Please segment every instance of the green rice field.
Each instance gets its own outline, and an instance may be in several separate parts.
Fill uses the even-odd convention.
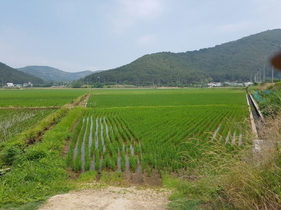
[[[31,89],[0,90],[0,143],[6,142],[14,136],[28,129],[55,111],[56,110],[52,108],[59,108],[64,105],[73,101],[78,97],[90,91],[85,89],[37,89],[29,88]]]
[[[10,138],[36,124],[55,110],[48,108],[64,105],[73,101],[86,93],[90,93],[91,95],[85,107],[79,111],[79,116],[73,126],[72,133],[69,139],[68,153],[66,157],[67,164],[76,172],[97,171],[107,170],[121,172],[147,172],[148,174],[157,169],[159,173],[168,172],[176,172],[189,166],[181,161],[183,152],[187,152],[193,158],[200,157],[202,148],[207,147],[211,140],[222,144],[243,145],[248,133],[248,106],[246,102],[245,91],[241,89],[230,89],[225,89],[38,89],[16,90],[1,90],[0,107],[0,134],[1,142],[8,142]]]
[[[16,135],[26,130],[50,114],[54,112],[54,109],[0,109],[0,143],[2,142],[6,142],[11,138]]]
[[[86,89],[41,89],[31,88],[29,89],[4,90],[0,90],[0,107],[49,107],[62,106],[67,103],[69,103],[74,100],[81,95],[82,95],[90,91]]]
[[[187,166],[181,162],[182,152],[188,152],[193,158],[200,157],[200,152],[203,147],[207,147],[210,141],[216,141],[223,144],[242,145],[247,136],[248,126],[247,120],[249,113],[244,90],[240,89],[131,89],[127,90],[109,89],[93,90],[87,105],[88,108],[84,110],[72,136],[67,159],[68,163],[76,172],[80,171],[84,172],[90,170],[103,171],[101,170],[143,172],[151,173],[154,168],[161,172],[175,172]]]

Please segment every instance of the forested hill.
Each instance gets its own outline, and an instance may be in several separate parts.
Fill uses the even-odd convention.
[[[45,81],[66,82],[80,79],[93,73],[93,72],[88,70],[86,71],[77,72],[73,73],[63,71],[52,67],[46,66],[27,66],[25,67],[17,69],[19,70],[29,74],[36,76],[44,80]]]
[[[87,76],[85,80],[89,82],[128,84],[140,85],[159,84],[163,85],[171,83],[179,83],[183,84],[200,82],[215,81],[248,81],[256,76],[261,75],[262,70],[266,69],[265,74],[268,78],[272,75],[268,60],[275,52],[281,49],[281,29],[275,29],[248,36],[241,39],[223,44],[210,48],[201,49],[196,51],[189,51],[181,53],[163,52],[146,55],[136,60],[129,64],[113,69]]]
[[[7,83],[21,84],[30,82],[34,84],[43,84],[44,82],[42,79],[26,73],[22,72],[10,67],[5,64],[0,62],[0,76],[1,86],[3,82],[3,86],[4,85]]]

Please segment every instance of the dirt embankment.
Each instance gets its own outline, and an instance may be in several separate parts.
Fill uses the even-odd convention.
[[[162,188],[154,189],[138,189],[135,187],[124,188],[122,187],[111,187],[78,191],[74,191],[66,194],[56,195],[49,199],[45,205],[40,208],[40,210],[62,210],[60,209],[69,210],[91,210],[89,209],[98,210],[162,210],[167,209],[169,201],[168,198],[170,192]]]

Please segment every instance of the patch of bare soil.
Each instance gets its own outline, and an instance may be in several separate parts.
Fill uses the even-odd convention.
[[[157,171],[158,170],[152,170],[151,175],[150,173],[149,177],[147,172],[143,173],[140,171],[133,173],[129,171],[128,172],[124,172],[124,178],[126,184],[127,182],[127,185],[134,186],[144,186],[157,187],[161,187],[162,183],[161,177]]]
[[[154,189],[138,189],[135,187],[130,187],[126,188],[122,187],[114,187],[110,187],[78,191],[73,191],[66,194],[62,194],[54,196],[47,201],[39,210],[62,210],[60,209],[69,210],[92,210],[90,209],[97,210],[162,210],[167,209],[169,201],[168,198],[170,192],[165,189],[160,188]]]

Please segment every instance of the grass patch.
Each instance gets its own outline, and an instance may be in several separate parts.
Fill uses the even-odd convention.
[[[108,172],[102,171],[101,174],[100,180],[98,181],[104,182],[108,184],[112,184],[119,183],[123,182],[123,173],[121,172]]]
[[[200,207],[202,203],[202,201],[200,200],[192,200],[182,199],[178,199],[180,200],[176,200],[176,202],[172,202],[169,204],[169,208],[175,210],[198,210]]]
[[[32,202],[19,206],[13,204],[9,204],[5,205],[0,208],[2,210],[34,210],[39,208],[44,202],[45,201],[40,201],[36,202]]]
[[[88,171],[84,173],[79,176],[77,180],[79,182],[84,182],[88,183],[89,182],[93,182],[93,180],[96,180],[98,173],[97,175],[97,171]]]

